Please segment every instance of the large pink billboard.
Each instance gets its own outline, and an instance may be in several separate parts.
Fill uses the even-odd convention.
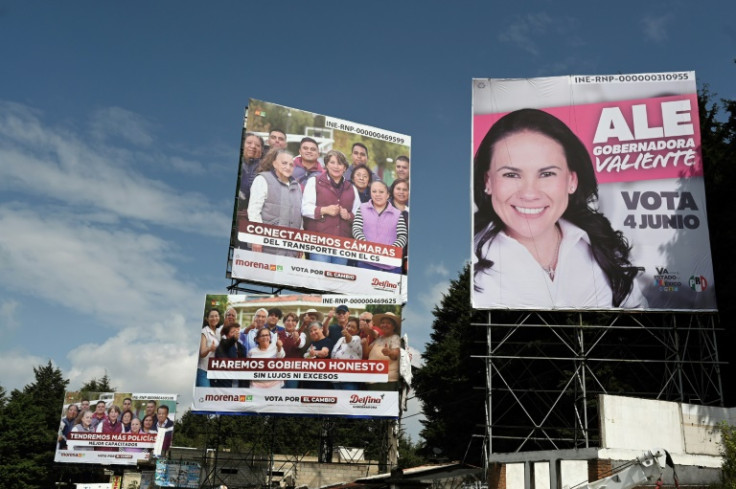
[[[324,292],[392,296],[399,296],[404,303],[407,297],[408,241],[410,174],[410,137],[392,131],[266,102],[251,99],[247,110],[242,139],[236,205],[231,243],[233,252],[229,265],[230,277],[251,282]]]
[[[622,75],[574,76],[527,79],[473,79],[473,308],[483,309],[714,311],[716,307],[705,200],[695,77],[693,72]]]

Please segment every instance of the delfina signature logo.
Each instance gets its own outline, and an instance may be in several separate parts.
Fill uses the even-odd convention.
[[[337,397],[325,396],[301,396],[301,404],[337,404]]]
[[[84,456],[84,454],[82,453],[76,452],[78,453],[71,453],[63,451],[60,452],[60,453],[62,457],[68,457],[79,458]]]
[[[358,277],[354,274],[325,270],[324,275],[325,277],[350,281],[355,281]]]
[[[377,397],[368,395],[362,396],[356,394],[350,395],[349,404],[353,406],[363,407],[367,407],[370,405],[381,404],[385,395],[383,394]]]
[[[200,402],[239,402],[243,403],[248,402],[252,402],[253,398],[253,395],[224,394],[207,394],[204,398],[200,398]]]
[[[399,283],[394,283],[388,280],[381,280],[375,277],[372,280],[371,284],[374,289],[379,290],[394,291],[398,289]]]
[[[241,266],[265,270],[274,271],[283,271],[283,265],[272,264],[264,262],[253,261],[249,260],[235,259],[235,266]]]

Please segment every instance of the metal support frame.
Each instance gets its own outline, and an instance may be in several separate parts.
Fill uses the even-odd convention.
[[[578,449],[601,446],[597,417],[598,394],[621,394],[645,398],[709,405],[724,405],[717,345],[718,329],[715,314],[649,313],[644,314],[532,312],[488,311],[486,321],[472,325],[487,328],[488,355],[483,358],[487,367],[486,440],[484,455],[487,460],[493,453],[538,450]]]

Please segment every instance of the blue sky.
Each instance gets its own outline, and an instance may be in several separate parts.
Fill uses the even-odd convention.
[[[71,381],[71,389],[106,371],[120,390],[179,392],[184,408],[190,400],[202,303],[205,292],[223,292],[243,108],[251,97],[412,135],[411,267],[405,328],[413,345],[422,350],[432,325],[431,310],[470,254],[470,90],[472,77],[523,77],[695,70],[699,81],[724,98],[736,98],[736,3],[731,1],[579,2],[402,1],[328,2],[4,2],[0,4],[0,359],[0,385],[10,390],[32,380],[32,367],[52,359]],[[419,428],[414,416],[407,424],[415,439]]]

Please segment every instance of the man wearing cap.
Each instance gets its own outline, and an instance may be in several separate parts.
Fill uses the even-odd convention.
[[[400,328],[400,318],[391,312],[380,314],[373,315],[373,320],[379,327],[382,334],[366,347],[364,356],[371,360],[389,360],[388,382],[376,383],[368,383],[368,390],[397,390],[399,378],[399,359],[401,351],[401,341],[398,333]]]
[[[325,319],[323,324],[325,336],[329,338],[334,345],[342,336],[342,331],[347,325],[349,317],[349,309],[346,305],[342,304],[335,309],[330,311]],[[331,324],[330,323],[333,317],[336,317],[336,322]]]
[[[298,329],[300,333],[307,333],[308,326],[312,323],[316,321],[322,323],[324,316],[322,313],[313,308],[310,308],[300,315],[299,320],[299,327]]]
[[[308,349],[312,342],[308,329],[311,323],[316,322],[323,324],[324,314],[311,307],[299,316],[299,321],[298,332],[305,335],[306,340],[304,345],[299,349],[300,355],[303,355]]]

